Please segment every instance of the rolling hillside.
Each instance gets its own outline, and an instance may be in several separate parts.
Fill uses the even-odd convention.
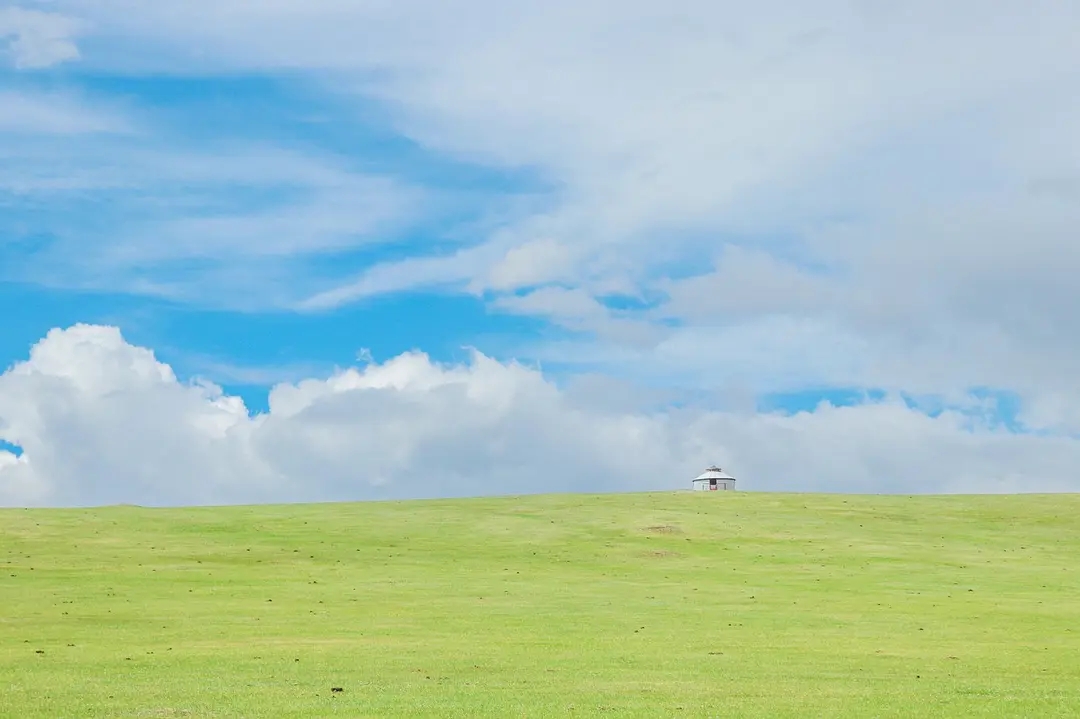
[[[341,717],[754,716],[787,717],[953,716],[1080,717],[1080,496],[901,497],[687,492],[596,496],[552,496],[388,503],[172,509],[0,510],[0,717]]]

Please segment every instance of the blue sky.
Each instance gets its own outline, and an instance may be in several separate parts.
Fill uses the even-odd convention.
[[[303,201],[311,189],[284,179],[274,187],[241,182],[195,184],[155,182],[147,186],[90,188],[79,192],[21,196],[12,192],[5,201],[3,264],[11,270],[2,289],[4,307],[12,308],[1,351],[5,366],[25,358],[29,348],[51,328],[83,322],[117,325],[135,343],[151,346],[184,376],[207,374],[244,397],[254,409],[263,406],[271,383],[305,369],[324,372],[354,363],[362,348],[380,360],[419,348],[441,361],[460,359],[467,345],[505,352],[516,338],[538,336],[550,330],[534,319],[491,311],[482,297],[442,290],[391,293],[345,307],[304,313],[282,306],[303,296],[289,282],[301,272],[260,282],[267,295],[249,307],[242,298],[202,297],[197,290],[180,300],[154,293],[112,292],[89,276],[77,277],[71,286],[55,287],[45,267],[40,278],[17,271],[59,241],[72,245],[93,244],[117,233],[152,234],[157,223],[190,217],[251,216]],[[374,104],[343,103],[330,94],[309,88],[302,77],[245,76],[143,77],[81,73],[79,65],[65,65],[33,77],[8,70],[3,79],[23,91],[78,95],[89,105],[122,106],[140,127],[135,138],[102,138],[98,157],[140,150],[206,154],[212,163],[215,149],[251,146],[330,158],[338,170],[377,174],[434,194],[430,202],[403,223],[367,245],[342,247],[300,258],[306,277],[342,281],[373,265],[477,241],[484,213],[518,195],[548,190],[531,170],[482,166],[427,151],[388,126],[384,111]],[[190,257],[166,263],[146,274],[177,284],[217,269],[210,258]],[[245,371],[268,378],[258,385],[241,382]]]
[[[1077,10],[1050,2],[988,15],[969,3],[913,3],[904,15],[875,4],[769,2],[759,8],[685,0],[665,6],[597,0],[507,6],[480,0],[449,8],[421,0],[380,7],[323,0],[266,4],[197,0],[172,9],[117,0],[20,0],[0,8],[0,318],[0,502],[58,504],[127,501],[158,503],[425,495],[404,480],[419,467],[447,461],[431,495],[497,492],[513,471],[520,491],[672,489],[701,463],[722,462],[756,488],[891,492],[915,471],[928,478],[918,491],[972,491],[989,474],[993,492],[1077,488],[1069,464],[1080,451],[1075,319],[1080,150],[1078,89]],[[121,436],[141,433],[145,446],[166,447],[182,435],[190,454],[129,454],[111,449]],[[275,454],[270,437],[299,443],[286,459]],[[151,481],[146,474],[164,461],[177,469]],[[558,480],[541,465],[562,456]]]
[[[102,138],[98,157],[135,150],[214,155],[216,148],[254,147],[331,158],[337,168],[359,173],[375,173],[428,193],[431,200],[399,226],[360,247],[348,246],[302,257],[306,277],[341,282],[373,266],[478,243],[491,228],[486,216],[524,196],[531,206],[543,206],[558,190],[537,168],[488,166],[428,150],[390,126],[386,109],[373,102],[347,102],[314,88],[301,76],[135,76],[82,73],[77,63],[32,76],[9,71],[4,78],[20,90],[81,97],[85,103],[124,108],[129,121],[140,126],[134,137]],[[539,338],[566,335],[566,331],[544,320],[501,313],[483,294],[455,292],[453,287],[392,292],[343,307],[306,311],[278,306],[301,298],[285,277],[266,280],[263,303],[247,306],[243,298],[201,297],[197,291],[179,301],[150,294],[109,292],[106,284],[87,291],[32,282],[14,272],[3,289],[5,305],[19,308],[4,340],[5,365],[25,358],[28,348],[51,328],[82,322],[117,325],[133,343],[151,347],[183,376],[205,375],[243,397],[253,410],[263,409],[270,385],[304,371],[323,372],[352,364],[364,348],[380,361],[417,348],[441,362],[460,360],[471,346],[496,356],[523,358],[518,345]],[[5,264],[12,268],[33,261],[56,241],[88,245],[115,233],[151,234],[156,223],[185,217],[253,216],[305,200],[311,189],[284,180],[270,187],[246,182],[208,183],[204,186],[162,182],[147,186],[91,188],[87,191],[11,199],[5,213]],[[810,410],[822,400],[842,405],[862,402],[862,393],[845,389],[817,388],[762,396],[762,407],[782,411]],[[165,264],[146,274],[177,284],[214,269],[209,259],[196,257]],[[693,250],[664,269],[666,278],[695,274],[707,257]],[[598,296],[606,306],[621,310],[645,309],[657,303],[643,295]],[[246,375],[267,378],[259,383],[244,381]]]

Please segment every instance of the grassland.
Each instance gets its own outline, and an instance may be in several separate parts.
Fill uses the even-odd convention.
[[[876,497],[689,492],[603,496],[559,496],[420,502],[178,509],[121,507],[87,510],[0,510],[0,717],[345,717],[750,716],[787,717],[1080,716],[1080,496]]]

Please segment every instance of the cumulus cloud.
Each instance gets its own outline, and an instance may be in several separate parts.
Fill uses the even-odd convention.
[[[115,327],[81,325],[53,330],[32,349],[29,358],[0,375],[0,437],[23,448],[22,457],[0,452],[0,503],[7,505],[78,505],[121,502],[155,504],[325,500],[571,491],[608,491],[685,488],[689,477],[706,462],[718,461],[732,468],[747,489],[921,492],[1080,490],[1072,469],[1080,459],[1080,441],[1017,435],[980,425],[969,416],[947,412],[932,418],[895,400],[844,409],[827,406],[792,416],[711,410],[635,410],[573,396],[535,370],[476,354],[466,364],[443,366],[418,353],[272,388],[268,413],[251,415],[240,400],[205,382],[183,382],[148,349],[128,344]]]

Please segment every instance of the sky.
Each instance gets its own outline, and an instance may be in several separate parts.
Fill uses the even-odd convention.
[[[551,0],[508,3],[491,0],[185,0],[0,0],[0,506],[174,505],[685,489],[706,465],[719,463],[745,490],[912,493],[1080,491],[1080,184],[1080,5],[1073,0],[988,1],[770,0],[750,4],[713,0]]]

